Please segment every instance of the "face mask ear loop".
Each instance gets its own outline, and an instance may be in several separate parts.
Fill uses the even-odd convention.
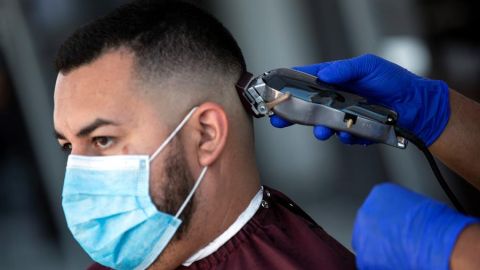
[[[160,153],[171,141],[175,136],[183,127],[187,122],[198,107],[194,107],[185,117],[182,121],[160,146],[151,156],[149,160],[150,162],[157,157]]]
[[[202,181],[203,180],[208,168],[208,166],[205,166],[202,170],[197,180],[192,189],[188,195],[186,199],[181,206],[175,216],[175,218],[178,218],[181,214],[188,203],[198,187]]]

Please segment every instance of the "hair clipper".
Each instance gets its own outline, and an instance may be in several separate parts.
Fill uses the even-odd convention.
[[[270,115],[274,113],[291,122],[306,125],[323,125],[338,131],[346,131],[356,136],[404,149],[407,144],[407,140],[396,132],[395,126],[397,118],[397,112],[381,105],[369,103],[365,98],[342,90],[336,86],[319,81],[317,77],[292,69],[280,68],[272,70],[253,78],[250,73],[245,73],[239,81],[236,87],[243,104],[252,115],[258,118]]]

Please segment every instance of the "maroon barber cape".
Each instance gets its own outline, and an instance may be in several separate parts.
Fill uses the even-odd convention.
[[[181,266],[177,269],[225,269],[229,270],[278,269],[355,269],[355,259],[352,253],[330,236],[293,202],[283,194],[268,187],[264,187],[263,202],[254,216],[241,230],[214,253],[194,263],[189,267]],[[88,270],[101,270],[110,269],[94,263]]]

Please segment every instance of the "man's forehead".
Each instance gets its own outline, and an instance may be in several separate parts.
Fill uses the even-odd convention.
[[[182,73],[170,74],[166,77],[151,78],[154,83],[142,76],[138,76],[136,68],[135,55],[129,51],[117,49],[106,53],[91,63],[84,65],[65,74],[60,73],[57,78],[54,100],[55,104],[54,113],[54,120],[56,129],[63,125],[75,127],[79,121],[88,122],[87,118],[105,118],[112,119],[109,115],[121,117],[127,114],[156,113],[161,119],[179,109],[184,109],[196,104],[203,91],[196,91],[200,84],[191,76],[186,76]],[[169,122],[168,118],[159,120]]]
[[[120,118],[123,116],[129,116],[125,113],[132,111],[132,107],[137,107],[140,100],[132,82],[132,72],[133,58],[132,54],[119,51],[107,53],[91,63],[75,69],[65,74],[59,73],[56,84],[54,99],[54,120],[56,129],[67,125],[73,129],[77,126],[97,118]]]
[[[65,74],[61,72],[58,74],[55,91],[55,95],[61,97],[75,94],[80,91],[79,95],[90,91],[101,92],[101,90],[111,90],[127,88],[129,85],[132,78],[133,54],[120,50],[109,52],[104,54],[92,62],[81,66]]]

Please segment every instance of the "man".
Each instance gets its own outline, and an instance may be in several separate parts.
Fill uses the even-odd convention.
[[[254,157],[252,121],[243,109],[234,86],[246,69],[242,54],[235,41],[225,28],[211,16],[197,8],[184,2],[158,1],[134,1],[79,29],[61,45],[56,61],[58,76],[55,91],[54,122],[58,140],[63,149],[70,151],[63,193],[63,206],[70,230],[89,255],[98,262],[90,269],[135,269],[140,268],[161,269],[354,269],[354,257],[350,252],[329,236],[309,217],[283,194],[261,185]]]
[[[480,131],[480,123],[477,118],[480,113],[480,105],[449,88],[445,82],[420,77],[394,64],[374,55],[365,55],[354,58],[300,67],[296,68],[315,76],[324,81],[341,86],[370,100],[392,108],[399,113],[397,125],[410,131],[429,148],[432,153],[479,190],[480,188],[480,144],[478,138]],[[480,269],[480,219],[459,213],[445,205],[393,184],[380,184],[374,188],[358,212],[354,226],[352,246],[356,252],[357,268],[364,269]],[[346,144],[368,144],[373,143],[361,138],[357,138],[346,132],[338,132],[339,139]],[[321,140],[325,140],[332,136],[335,131],[323,126],[315,126],[314,136]],[[270,120],[275,127],[285,127],[292,124],[275,115]]]

